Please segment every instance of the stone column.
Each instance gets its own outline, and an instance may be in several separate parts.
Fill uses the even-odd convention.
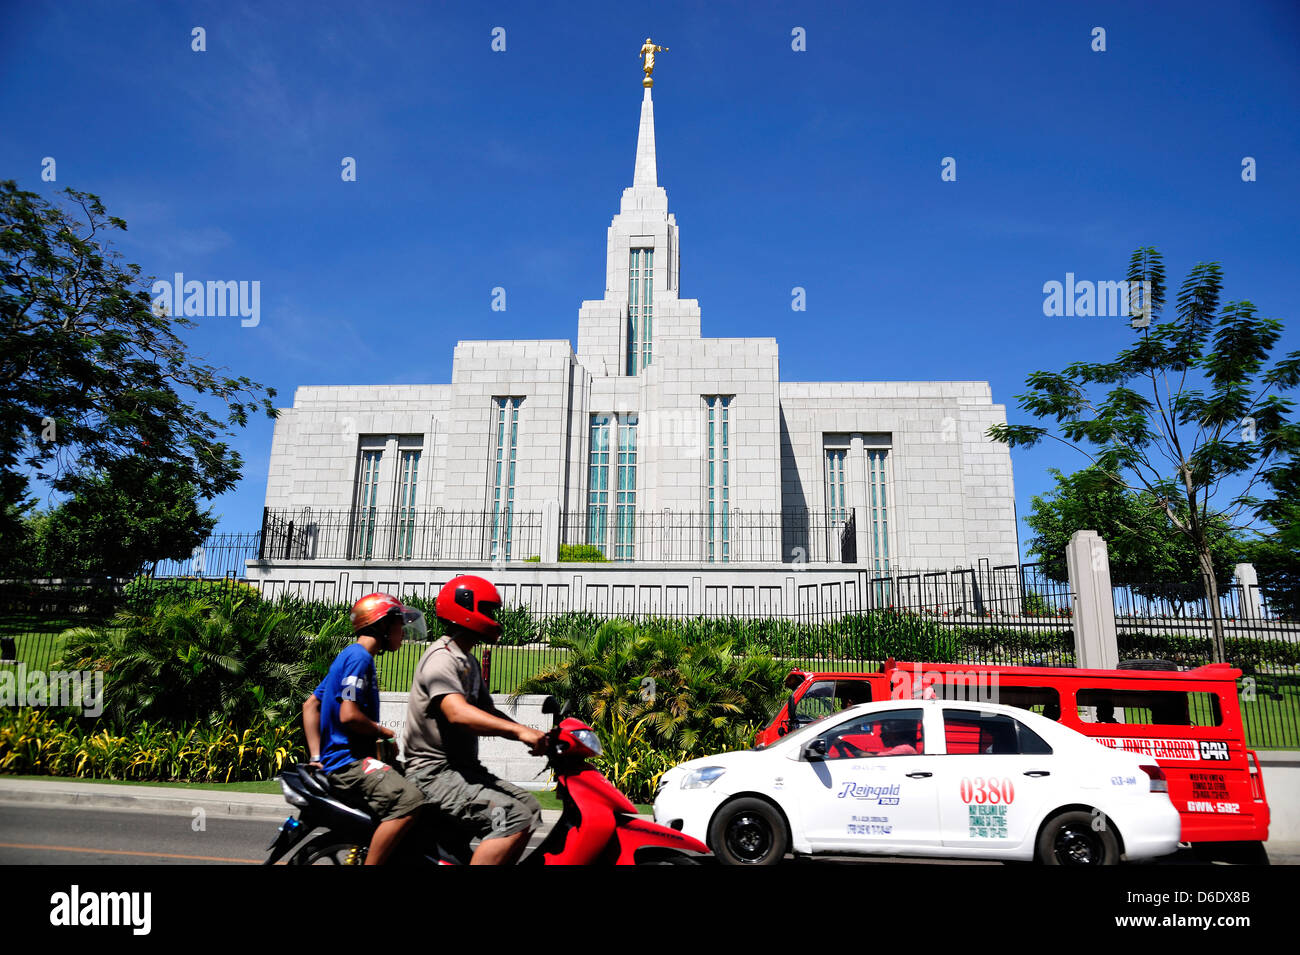
[[[866,453],[862,434],[854,432],[851,436],[848,475],[850,489],[847,502],[855,516],[855,544],[858,563],[870,566],[871,555],[869,527],[870,513]]]
[[[1094,531],[1081,529],[1072,535],[1066,553],[1069,580],[1074,596],[1074,626],[1077,667],[1084,668],[1115,669],[1119,661],[1112,589],[1106,542]]]
[[[1252,563],[1240,563],[1234,566],[1234,575],[1242,591],[1240,610],[1241,616],[1250,619],[1258,619],[1263,616],[1258,587],[1258,580],[1256,570]]]
[[[547,498],[544,503],[542,514],[542,535],[540,560],[544,563],[553,563],[558,561],[558,553],[560,533],[559,518],[559,503],[557,498]]]

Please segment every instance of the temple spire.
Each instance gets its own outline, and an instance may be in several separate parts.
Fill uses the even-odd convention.
[[[633,186],[657,187],[657,170],[653,105],[650,89],[645,88],[641,110],[638,136]]]

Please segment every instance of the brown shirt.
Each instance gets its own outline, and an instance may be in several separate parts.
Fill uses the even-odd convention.
[[[449,694],[461,694],[473,705],[493,712],[492,700],[483,681],[479,664],[475,657],[462,651],[449,637],[435,641],[419,660],[410,694],[403,734],[404,760],[409,771],[439,770],[447,766],[462,767],[478,765],[478,735],[466,729],[449,724],[441,712],[440,699]]]

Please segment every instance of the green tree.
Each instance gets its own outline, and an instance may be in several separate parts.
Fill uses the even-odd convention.
[[[1057,485],[1053,493],[1032,498],[1032,511],[1025,521],[1035,533],[1028,548],[1050,580],[1068,581],[1065,553],[1072,534],[1080,530],[1095,530],[1107,543],[1112,584],[1129,587],[1143,596],[1167,599],[1176,605],[1199,598],[1201,590],[1200,562],[1188,539],[1169,522],[1163,503],[1148,491],[1134,493],[1111,481],[1104,473],[1092,467],[1068,476],[1052,468]],[[1241,559],[1243,544],[1240,535],[1220,519],[1214,519],[1207,528],[1216,580],[1221,590],[1230,584],[1235,563]]]
[[[1279,536],[1258,538],[1245,543],[1243,551],[1243,558],[1254,565],[1258,577],[1259,587],[1266,600],[1269,611],[1276,615],[1295,620],[1300,620],[1300,554],[1295,547],[1289,546]]]
[[[1213,659],[1225,660],[1225,644],[1212,546],[1213,528],[1220,521],[1232,526],[1248,526],[1266,504],[1255,495],[1260,484],[1274,486],[1300,447],[1300,425],[1287,419],[1293,405],[1282,395],[1300,383],[1300,352],[1294,352],[1266,367],[1283,328],[1280,319],[1259,317],[1251,301],[1230,302],[1220,308],[1222,272],[1218,263],[1200,263],[1190,271],[1177,297],[1176,316],[1164,322],[1165,280],[1162,258],[1152,247],[1134,251],[1127,276],[1131,288],[1146,288],[1145,303],[1130,314],[1137,340],[1110,362],[1075,362],[1060,372],[1037,371],[1027,378],[1028,392],[1017,397],[1020,409],[1038,419],[1054,419],[1054,427],[1010,423],[989,428],[989,436],[1012,446],[1032,446],[1049,437],[1082,451],[1111,482],[1132,492],[1150,492],[1196,556],[1213,622]]]
[[[21,516],[30,509],[29,478],[48,481],[56,493],[74,496],[131,460],[194,489],[198,497],[206,500],[232,488],[241,476],[242,458],[225,442],[258,406],[274,418],[273,391],[243,377],[233,378],[190,356],[177,331],[195,324],[186,318],[156,313],[138,265],[122,265],[110,242],[112,232],[126,229],[125,221],[108,215],[97,196],[68,189],[71,212],[7,181],[0,185],[0,435],[0,539],[21,532]],[[225,407],[217,417],[192,402],[196,394]]]
[[[195,489],[165,465],[160,471],[149,468],[141,458],[129,458],[113,463],[106,472],[85,477],[71,498],[50,511],[30,516],[27,527],[31,547],[23,572],[37,576],[129,578],[154,561],[191,555],[217,524],[210,511],[199,510]]]

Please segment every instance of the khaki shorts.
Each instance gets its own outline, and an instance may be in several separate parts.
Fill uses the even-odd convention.
[[[366,758],[352,763],[340,770],[327,775],[331,784],[342,800],[354,804],[363,804],[384,822],[410,815],[423,806],[425,801],[420,790],[390,765],[373,758]]]
[[[447,767],[434,771],[412,772],[409,780],[419,787],[428,803],[460,825],[473,837],[488,839],[510,836],[526,830],[537,830],[542,823],[540,806],[535,797],[519,787],[496,777],[481,767],[458,769]]]

